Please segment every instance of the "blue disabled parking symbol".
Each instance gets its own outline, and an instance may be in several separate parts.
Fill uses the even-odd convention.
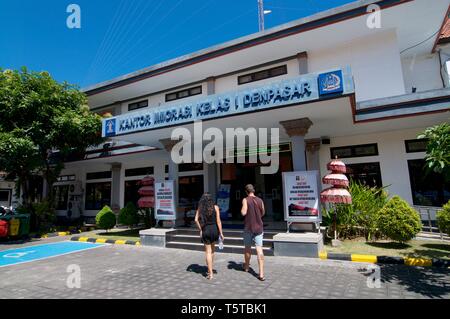
[[[38,245],[0,251],[0,267],[8,266],[23,263],[30,262],[77,252],[100,247],[105,245],[85,242],[59,242],[48,244]]]

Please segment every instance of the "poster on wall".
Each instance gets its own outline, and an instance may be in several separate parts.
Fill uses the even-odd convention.
[[[283,172],[283,186],[284,200],[285,222],[320,222],[321,218],[319,209],[320,197],[318,191],[318,171],[300,171],[296,172]]]
[[[222,220],[227,220],[231,218],[230,203],[230,195],[231,185],[229,184],[220,184],[217,195],[217,205],[219,206],[220,210],[220,215]]]
[[[169,180],[162,183],[155,183],[155,200],[156,198],[155,206],[155,218],[158,220],[175,220],[176,218],[175,208],[174,201],[174,181]]]

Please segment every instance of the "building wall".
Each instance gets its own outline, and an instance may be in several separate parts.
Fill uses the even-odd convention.
[[[412,205],[412,195],[407,161],[414,159],[423,159],[426,153],[406,153],[405,144],[404,140],[416,139],[420,132],[422,132],[425,128],[383,132],[372,134],[331,138],[331,145],[322,145],[320,151],[321,177],[328,173],[326,166],[331,159],[330,150],[331,147],[377,143],[378,147],[379,155],[367,157],[349,158],[341,159],[347,164],[378,162],[380,163],[381,174],[383,186],[387,186],[387,189],[390,195],[399,195]]]
[[[309,72],[317,72],[341,66],[350,66],[354,77],[356,96],[357,102],[362,101],[392,96],[401,95],[405,93],[405,89],[397,39],[395,31],[391,31],[374,34],[373,36],[355,40],[351,42],[342,44],[341,46],[328,50],[308,53],[308,58]]]
[[[438,53],[430,54],[404,59],[402,61],[403,71],[405,82],[405,86],[407,93],[412,93],[412,87],[416,88],[418,92],[443,88],[443,83],[440,74],[440,62]]]
[[[308,51],[308,73],[320,72],[339,67],[350,66],[354,77],[357,101],[400,95],[405,93],[405,84],[409,88],[412,76],[421,77],[413,72],[404,71],[400,58],[397,38],[395,30],[376,33],[369,37],[360,38],[333,48],[320,51]],[[299,64],[295,57],[286,61],[228,75],[216,74],[210,74],[211,77],[216,77],[215,84],[215,93],[219,94],[263,85],[272,82],[299,76]],[[238,85],[238,76],[277,66],[287,64],[288,74],[242,85]],[[167,87],[170,91],[154,94],[150,93],[146,96],[124,102],[119,103],[116,113],[128,113],[128,104],[148,99],[150,108],[165,105],[165,94],[183,89],[174,89]],[[185,103],[193,100],[197,100],[207,95],[207,86],[206,79],[200,84],[188,85],[184,88],[202,85],[202,94],[191,97],[169,102],[171,104]],[[273,61],[286,58],[286,54],[281,49],[278,54],[273,57]],[[254,64],[246,67],[251,67],[268,61],[254,61]],[[299,47],[298,52],[308,49]],[[217,63],[221,63],[221,59],[217,57]],[[409,79],[404,80],[404,73]],[[427,68],[426,63],[422,68]],[[235,69],[230,65],[230,70]],[[418,67],[419,73],[422,67]]]
[[[128,109],[128,105],[132,103],[137,102],[148,99],[148,108],[157,107],[166,104],[175,104],[189,102],[190,100],[194,100],[199,99],[203,96],[206,96],[207,94],[206,82],[203,83],[201,83],[184,87],[185,88],[189,88],[198,86],[202,85],[202,94],[197,95],[169,102],[165,102],[165,98],[166,94],[183,90],[183,88],[174,89],[168,88],[170,91],[165,92],[156,94],[152,94],[149,91],[149,95],[135,99],[120,103],[121,114],[129,112]],[[141,111],[147,108],[142,108],[134,111]]]

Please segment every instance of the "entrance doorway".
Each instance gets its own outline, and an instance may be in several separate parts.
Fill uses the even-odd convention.
[[[243,221],[240,211],[242,204],[242,199],[247,196],[244,189],[246,184],[253,184],[255,188],[257,196],[261,198],[264,202],[266,213],[263,221],[282,221],[284,216],[283,205],[282,172],[292,171],[292,160],[291,151],[280,154],[280,167],[276,174],[261,174],[260,169],[263,164],[259,163],[225,163],[221,164],[221,184],[227,184],[231,185],[230,194],[230,209],[232,221]]]

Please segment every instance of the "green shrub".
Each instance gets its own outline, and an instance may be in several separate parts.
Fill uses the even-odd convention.
[[[139,217],[137,209],[135,205],[131,202],[129,202],[125,207],[120,210],[119,217],[119,223],[123,225],[132,226],[138,224],[139,220]]]
[[[96,223],[98,228],[107,230],[113,228],[116,224],[116,217],[114,213],[109,206],[104,206],[103,209],[98,212],[96,216]]]
[[[39,232],[47,232],[51,230],[56,220],[56,213],[54,208],[50,201],[44,199],[40,202],[32,204],[31,212],[35,215],[36,226]]]
[[[363,236],[368,240],[372,240],[379,236],[377,229],[377,217],[378,211],[387,203],[387,194],[383,188],[371,187],[354,182],[350,182],[349,192],[352,194],[352,204],[348,205],[341,204],[337,205],[330,205],[329,208],[324,210],[323,215],[323,225],[333,225],[335,210],[337,213],[337,229],[340,238],[351,238]]]
[[[406,202],[398,196],[395,196],[390,199],[384,207],[379,211],[377,220],[378,228],[383,235],[395,241],[403,243],[408,241],[414,238],[416,234],[420,232],[422,228],[420,217],[418,213]]]
[[[439,228],[442,232],[447,234],[450,235],[450,201],[444,205],[442,210],[438,211],[437,216],[437,223]]]

